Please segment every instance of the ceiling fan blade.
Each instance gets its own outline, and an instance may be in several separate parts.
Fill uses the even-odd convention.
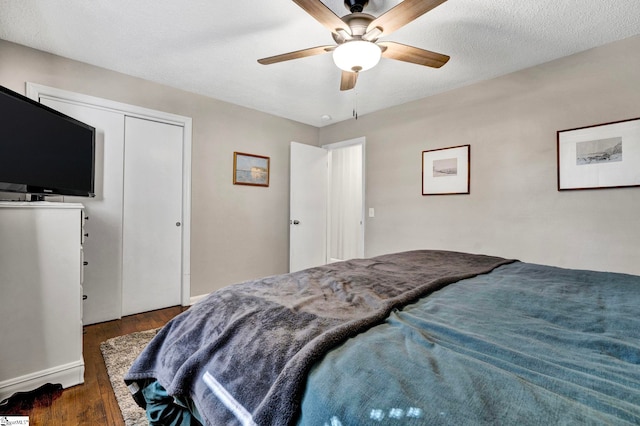
[[[332,33],[337,34],[339,29],[350,35],[352,34],[349,26],[329,8],[319,0],[292,0],[314,18]]]
[[[416,19],[446,1],[447,0],[405,0],[400,3],[377,18],[368,25],[366,33],[377,27],[381,29],[384,36],[388,35],[410,22]]]
[[[327,53],[334,50],[336,46],[330,45],[325,46],[320,46],[296,51],[278,55],[260,59],[257,61],[261,64],[266,65],[280,62],[312,56]]]
[[[378,42],[377,44],[383,49],[382,53],[382,57],[416,64],[435,68],[439,68],[449,61],[450,57],[446,55],[418,48],[394,42]]]
[[[342,91],[350,90],[354,88],[355,88],[356,83],[358,75],[358,73],[354,72],[342,71],[340,87],[341,92]]]

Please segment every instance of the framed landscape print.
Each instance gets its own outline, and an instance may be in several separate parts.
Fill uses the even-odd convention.
[[[233,184],[238,185],[263,186],[267,187],[269,186],[270,162],[270,157],[256,155],[237,152],[234,152]]]
[[[640,118],[626,120],[566,130],[557,131],[558,190],[598,189],[640,186]]]
[[[470,194],[470,145],[463,145],[461,146],[424,151],[422,153],[422,195],[435,195]]]

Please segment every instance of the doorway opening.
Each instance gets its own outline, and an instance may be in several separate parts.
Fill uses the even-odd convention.
[[[364,257],[364,191],[365,137],[318,147],[292,142],[290,155],[290,254],[289,271],[292,272],[332,262]]]
[[[328,173],[327,256],[328,263],[364,257],[364,137],[324,146],[328,151]]]

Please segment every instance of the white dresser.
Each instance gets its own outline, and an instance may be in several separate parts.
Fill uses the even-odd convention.
[[[82,287],[84,224],[83,205],[74,203],[32,202],[0,202],[0,401],[19,391],[32,390],[46,383],[60,383],[64,388],[84,382],[84,363],[82,351]]]

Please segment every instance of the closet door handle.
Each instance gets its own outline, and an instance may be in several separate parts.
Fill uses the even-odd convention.
[[[299,225],[300,223],[300,221],[298,220],[293,220],[292,224],[295,225]]]

